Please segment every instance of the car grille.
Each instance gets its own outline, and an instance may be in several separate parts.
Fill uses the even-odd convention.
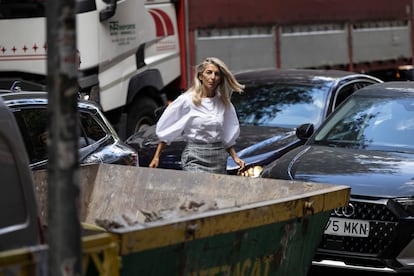
[[[341,251],[341,253],[345,253],[368,254],[372,256],[378,255],[385,249],[386,249],[395,237],[395,234],[398,223],[398,219],[387,207],[384,203],[380,204],[376,203],[366,202],[351,201],[355,208],[354,214],[347,219],[370,220],[370,231],[369,237],[353,237],[329,235],[323,235],[323,237],[319,249],[328,250]],[[333,217],[338,217],[333,211],[331,215]]]

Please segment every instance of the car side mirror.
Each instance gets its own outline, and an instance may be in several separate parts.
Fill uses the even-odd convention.
[[[303,124],[296,128],[296,136],[301,140],[306,140],[310,138],[314,132],[314,125],[312,124],[306,123],[308,124]]]

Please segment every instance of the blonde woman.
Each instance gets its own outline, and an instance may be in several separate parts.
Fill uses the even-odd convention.
[[[219,173],[226,174],[228,153],[240,167],[239,172],[245,168],[245,162],[239,158],[233,147],[240,132],[239,122],[233,105],[230,100],[233,92],[241,93],[244,88],[235,78],[223,61],[214,57],[209,57],[197,66],[192,86],[169,105],[161,116],[156,127],[156,133],[160,141],[149,167],[154,168],[158,167],[160,154],[165,146],[170,144],[175,138],[181,136],[188,142],[181,156],[183,170],[189,171]]]

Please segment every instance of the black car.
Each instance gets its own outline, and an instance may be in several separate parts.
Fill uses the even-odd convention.
[[[94,103],[87,101],[79,100],[78,103],[80,122],[79,152],[80,164],[101,163],[106,163],[135,166],[139,165],[138,155],[137,151],[121,141],[109,122]],[[30,167],[34,170],[47,168],[47,128],[48,112],[47,107],[48,101],[47,96],[47,92],[34,91],[23,91],[19,90],[0,90],[0,96],[5,104],[13,112],[23,137],[29,157]]]
[[[42,243],[42,233],[39,221],[38,207],[34,185],[27,155],[24,148],[23,140],[20,134],[18,126],[12,113],[3,102],[0,96],[0,173],[2,180],[0,187],[1,192],[0,195],[0,251],[21,248],[25,246],[33,248],[34,253]],[[15,272],[5,269],[2,265],[1,274],[12,274]],[[40,255],[40,259],[44,259]]]
[[[319,126],[328,115],[345,99],[355,91],[368,85],[381,82],[379,79],[366,75],[343,71],[327,70],[272,70],[258,70],[236,73],[235,76],[241,84],[246,84],[245,92],[241,94],[233,93],[232,100],[238,115],[241,127],[241,133],[235,148],[241,158],[246,162],[247,168],[245,175],[252,176],[257,176],[262,166],[271,162],[290,150],[302,144],[301,140],[297,139],[295,135],[295,128],[299,125],[306,123],[312,123],[315,127]],[[141,166],[148,166],[152,158],[158,141],[155,132],[155,125],[147,129],[133,135],[127,139],[126,143],[138,150]],[[165,148],[160,158],[159,168],[181,169],[181,153],[185,145],[184,141],[179,139]],[[229,157],[227,168],[229,174],[236,174],[238,166]]]
[[[309,140],[303,145],[293,150],[264,168],[261,177],[346,185],[351,187],[351,197],[348,207],[334,210],[326,226],[322,241],[315,257],[315,264],[321,264],[357,266],[363,269],[379,268],[386,270],[414,273],[414,82],[387,82],[366,87],[356,92],[335,111],[312,136],[309,125],[300,126],[297,130],[298,137]]]

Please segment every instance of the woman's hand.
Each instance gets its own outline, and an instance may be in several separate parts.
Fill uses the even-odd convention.
[[[245,166],[245,162],[243,160],[239,158],[236,152],[232,146],[226,149],[235,162],[235,163],[239,165],[239,167],[238,174],[239,174],[244,170]]]
[[[149,168],[157,168],[159,164],[159,158],[153,158],[149,165]]]
[[[245,162],[241,159],[237,157],[233,160],[239,165],[238,175],[239,174],[244,171],[245,167]]]
[[[159,165],[159,156],[160,156],[162,151],[166,144],[165,142],[160,142],[157,146],[157,147],[152,160],[149,165],[149,168],[157,168]]]

